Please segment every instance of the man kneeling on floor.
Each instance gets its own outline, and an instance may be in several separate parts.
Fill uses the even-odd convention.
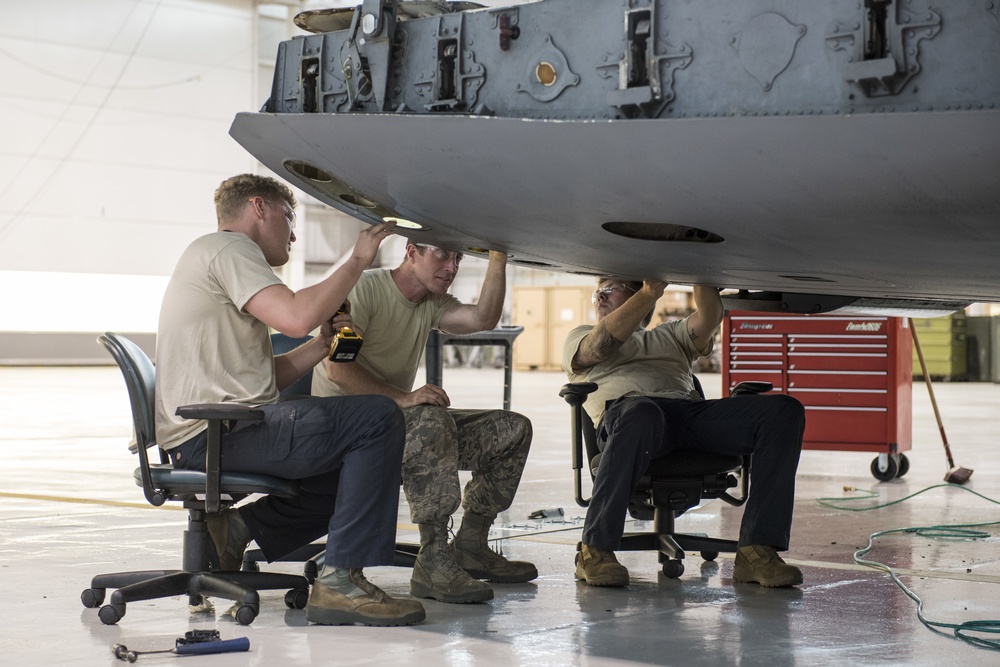
[[[710,354],[724,311],[717,289],[706,286],[694,286],[695,311],[683,320],[668,322],[647,330],[654,308],[668,283],[656,281],[632,282],[603,277],[593,297],[598,324],[579,326],[569,333],[563,350],[563,367],[572,382],[596,382],[600,388],[589,396],[584,407],[597,426],[597,444],[602,453],[582,534],[582,547],[576,558],[576,577],[594,586],[627,586],[629,571],[617,561],[614,552],[620,545],[630,493],[652,460],[678,448],[736,455],[753,454],[751,488],[742,521],[733,573],[735,582],[754,582],[766,587],[787,587],[803,583],[799,569],[784,562],[776,552],[788,549],[794,497],[794,484],[804,428],[804,409],[796,399],[783,395],[751,395],[703,401],[694,387],[692,365],[698,357]]]

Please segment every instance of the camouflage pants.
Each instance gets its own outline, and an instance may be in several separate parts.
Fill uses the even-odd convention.
[[[492,518],[510,506],[519,483],[529,450],[532,434],[531,421],[517,413],[500,410],[453,410],[427,404],[403,409],[407,431],[402,470],[404,492],[411,509],[411,520],[416,523],[430,523],[450,517],[462,502],[463,510]],[[466,487],[463,501],[458,470],[472,470],[472,478]]]

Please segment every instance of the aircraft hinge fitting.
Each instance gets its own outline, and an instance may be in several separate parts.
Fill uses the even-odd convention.
[[[644,116],[655,117],[674,99],[673,80],[675,71],[687,67],[692,59],[692,51],[686,44],[676,49],[669,46],[664,50],[657,48],[659,43],[667,44],[658,33],[657,2],[653,0],[648,5],[631,7],[624,13],[625,51],[616,62],[607,62],[610,58],[606,53],[604,60],[607,64],[601,64],[597,68],[603,79],[617,76],[618,88],[608,92],[608,104],[627,111],[631,116],[637,108]]]
[[[864,0],[861,21],[850,26],[835,25],[833,34],[826,36],[827,45],[834,51],[846,51],[850,56],[844,70],[845,81],[855,85],[869,98],[899,94],[908,82],[919,73],[919,41],[936,36],[941,28],[941,16],[933,11],[916,12],[902,6],[904,0]]]

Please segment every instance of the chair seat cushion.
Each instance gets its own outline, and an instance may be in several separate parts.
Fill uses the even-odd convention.
[[[687,450],[678,450],[652,460],[646,474],[655,477],[700,477],[706,475],[739,471],[742,465],[742,457],[737,455],[729,455]],[[596,474],[603,453],[598,453],[591,461],[591,470]]]
[[[679,450],[651,461],[648,472],[652,476],[677,476],[700,475],[738,471],[742,465],[742,457],[737,455],[731,455],[685,450]]]
[[[236,472],[223,472],[220,476],[220,491],[225,494],[249,495],[255,493],[291,497],[298,494],[298,482],[260,474]],[[169,496],[182,496],[205,492],[206,484],[206,473],[198,470],[177,469],[169,464],[150,464],[150,472],[154,488],[161,490]],[[134,470],[134,478],[138,486],[142,486],[141,467]]]

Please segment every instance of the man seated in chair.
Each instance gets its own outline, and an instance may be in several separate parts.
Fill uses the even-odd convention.
[[[633,282],[603,277],[593,297],[598,324],[578,326],[568,334],[563,353],[563,367],[572,382],[597,382],[598,388],[583,405],[597,427],[597,444],[602,453],[582,534],[582,548],[576,557],[576,577],[594,586],[627,586],[629,571],[617,561],[614,551],[619,548],[631,492],[652,460],[677,449],[752,456],[751,492],[743,515],[733,573],[736,582],[754,582],[766,587],[789,587],[803,582],[799,569],[784,562],[776,552],[788,549],[793,507],[795,477],[804,429],[804,409],[796,399],[783,395],[753,395],[702,401],[693,384],[692,364],[698,357],[710,354],[724,311],[717,289],[706,286],[694,286],[695,311],[683,320],[665,323],[647,331],[656,302],[668,284],[660,281]]]
[[[526,582],[537,577],[537,569],[529,562],[508,559],[488,547],[488,533],[498,513],[510,507],[522,474],[532,438],[531,422],[521,414],[503,410],[450,409],[451,400],[443,388],[428,384],[412,389],[420,360],[431,328],[461,335],[492,329],[500,319],[505,290],[506,254],[492,250],[477,304],[462,304],[448,292],[462,259],[462,254],[428,245],[409,243],[402,263],[395,269],[366,271],[351,294],[352,317],[366,340],[354,364],[325,363],[313,373],[313,394],[318,396],[364,394],[380,394],[394,400],[404,411],[407,432],[401,480],[413,521],[419,529],[421,546],[411,577],[411,594],[450,603],[481,602],[493,598],[493,590],[486,581],[500,583]],[[461,525],[451,545],[448,541],[449,520],[461,503],[464,509]],[[472,470],[472,478],[462,495],[458,470]]]
[[[174,414],[179,405],[234,402],[259,406],[266,417],[260,422],[236,422],[223,429],[221,468],[226,471],[261,473],[302,482],[300,494],[290,498],[266,497],[207,518],[213,569],[239,570],[245,548],[254,539],[270,562],[327,534],[324,567],[312,588],[306,610],[307,620],[322,624],[404,625],[420,621],[426,616],[419,601],[394,599],[366,580],[362,567],[393,564],[404,431],[404,417],[394,402],[383,397],[316,398],[278,403],[279,393],[328,355],[335,328],[352,324],[349,315],[334,315],[393,227],[387,223],[364,229],[359,235],[352,257],[327,279],[293,293],[270,269],[287,263],[294,234],[295,197],[289,188],[273,179],[245,173],[225,180],[214,193],[219,229],[193,241],[180,257],[164,296],[159,319],[156,354],[155,422],[157,441],[177,468],[205,470],[206,421],[181,419]],[[273,356],[268,327],[297,338],[319,327],[319,336],[286,354]]]

